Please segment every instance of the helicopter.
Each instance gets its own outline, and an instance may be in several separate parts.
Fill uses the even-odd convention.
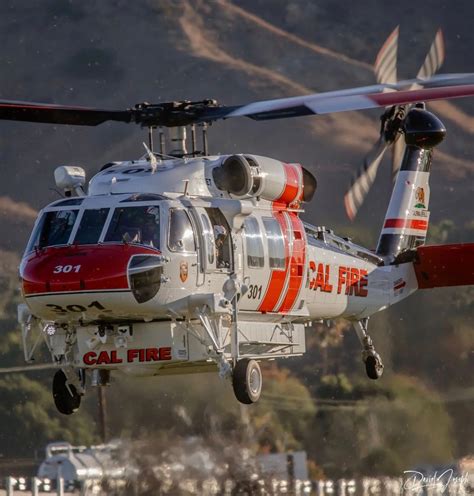
[[[381,378],[384,365],[367,330],[370,316],[406,298],[419,289],[474,284],[474,244],[425,246],[429,217],[429,180],[433,151],[446,135],[445,125],[424,107],[426,101],[474,96],[474,74],[449,74],[309,95],[254,102],[237,106],[220,105],[214,100],[141,103],[124,110],[115,110],[0,100],[0,119],[53,124],[96,126],[109,121],[137,124],[149,130],[145,154],[137,160],[108,162],[90,180],[86,189],[86,172],[77,165],[59,166],[54,173],[55,183],[64,196],[40,210],[19,268],[23,302],[17,307],[26,363],[31,363],[41,343],[46,343],[56,370],[51,387],[57,411],[68,416],[78,410],[87,385],[100,386],[109,384],[112,373],[120,372],[138,377],[213,371],[230,380],[239,402],[250,405],[259,399],[264,381],[259,361],[300,356],[305,353],[305,328],[313,323],[341,317],[352,322],[361,344],[363,361],[369,379]],[[314,226],[301,220],[304,203],[310,202],[317,189],[316,177],[300,164],[251,154],[211,155],[208,149],[208,125],[219,120],[246,116],[259,121],[373,108],[384,108],[383,131],[404,141],[405,147],[376,250],[369,250],[323,226]],[[166,154],[164,128],[168,127],[173,148]],[[153,130],[159,129],[160,152],[153,150]],[[202,151],[197,151],[197,126],[202,130]],[[187,150],[187,127],[191,130],[191,152]]]

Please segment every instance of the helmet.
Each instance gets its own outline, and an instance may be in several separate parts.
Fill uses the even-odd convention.
[[[219,225],[215,225],[214,228],[214,232],[216,239],[219,238],[223,239],[224,238],[227,236],[227,231],[224,226]]]
[[[147,216],[153,216],[155,223],[158,223],[160,218],[159,207],[155,206],[151,206],[147,208],[146,211]]]

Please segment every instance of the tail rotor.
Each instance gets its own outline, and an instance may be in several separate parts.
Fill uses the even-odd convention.
[[[381,126],[379,139],[366,156],[363,163],[356,172],[344,197],[344,202],[346,213],[350,220],[354,219],[368,194],[374,182],[386,151],[391,147],[392,153],[392,179],[394,183],[399,170],[405,147],[404,141],[400,138],[403,119],[411,106],[390,106],[381,117]],[[397,62],[399,27],[398,25],[389,36],[378,53],[374,66],[374,70],[377,81],[381,84],[397,84]],[[438,30],[425,59],[417,75],[417,79],[425,79],[429,78],[438,71],[444,61],[445,55],[444,42],[442,30]],[[414,83],[409,89],[416,89],[418,85]],[[388,87],[385,91],[392,91]]]

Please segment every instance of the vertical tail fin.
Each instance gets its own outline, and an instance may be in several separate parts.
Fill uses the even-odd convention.
[[[446,132],[444,126],[438,118],[431,113],[421,108],[413,108],[408,113],[403,123],[404,135],[406,147],[404,155],[391,197],[377,248],[377,254],[392,260],[402,252],[424,244],[427,233],[429,217],[429,180],[432,156],[432,149],[443,140]]]

